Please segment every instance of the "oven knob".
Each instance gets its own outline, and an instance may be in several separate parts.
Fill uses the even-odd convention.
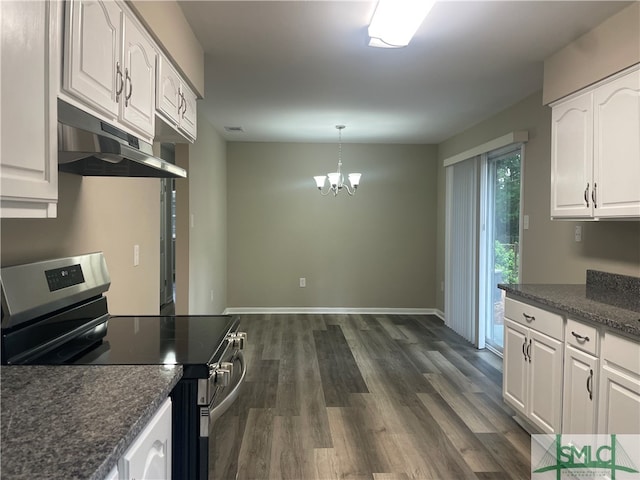
[[[221,362],[218,367],[215,371],[214,382],[216,386],[226,387],[230,384],[232,375],[233,365],[231,362]]]
[[[232,345],[234,349],[238,350],[242,350],[244,349],[247,338],[247,334],[244,332],[237,332],[231,336]]]

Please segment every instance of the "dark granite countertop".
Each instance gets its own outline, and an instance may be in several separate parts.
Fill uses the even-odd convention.
[[[541,284],[502,284],[498,287],[504,290],[511,296],[537,302],[542,305],[554,308],[572,316],[604,325],[633,337],[640,341],[640,298],[634,289],[624,290],[593,285]]]
[[[111,470],[138,434],[150,420],[182,375],[182,366],[1,366],[0,371],[0,447],[1,462],[0,473],[3,479],[103,479]]]

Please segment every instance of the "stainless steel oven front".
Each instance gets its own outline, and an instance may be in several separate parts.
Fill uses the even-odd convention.
[[[199,478],[211,480],[236,478],[238,470],[238,460],[242,434],[237,417],[231,410],[239,395],[247,373],[247,367],[243,351],[247,337],[245,332],[239,332],[228,335],[227,346],[219,361],[211,365],[209,379],[198,379],[198,403],[200,426],[200,457],[209,461],[200,463]]]

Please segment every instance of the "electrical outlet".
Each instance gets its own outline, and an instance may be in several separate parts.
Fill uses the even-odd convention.
[[[582,226],[580,225],[576,225],[575,228],[574,232],[574,236],[575,242],[582,242],[582,234],[583,236]]]
[[[299,280],[299,287],[301,288],[305,288],[306,286],[306,278],[304,277],[300,277]]]
[[[529,215],[524,215],[523,220],[523,228],[524,230],[528,230],[529,228]]]

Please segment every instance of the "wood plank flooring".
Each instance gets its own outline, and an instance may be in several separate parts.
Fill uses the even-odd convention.
[[[513,413],[501,399],[502,361],[488,351],[478,351],[432,316],[366,315],[242,315],[241,330],[248,333],[248,346],[245,352],[249,370],[240,398],[216,426],[220,451],[214,462],[213,478],[235,478],[236,469],[239,479],[352,479],[356,480],[461,479],[530,479],[530,437],[510,418]],[[234,433],[239,440],[233,447],[229,446]]]

